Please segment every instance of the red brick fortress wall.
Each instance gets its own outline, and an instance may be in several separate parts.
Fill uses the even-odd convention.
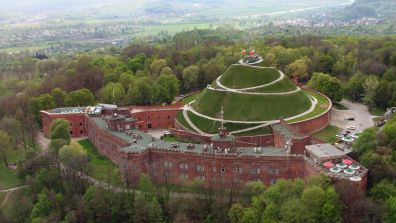
[[[130,108],[132,117],[135,119],[136,124],[136,128],[142,131],[146,131],[149,129],[167,129],[175,127],[175,122],[177,114],[181,111],[182,104],[171,104],[173,105],[155,106],[132,106],[128,108]]]
[[[326,97],[329,103],[329,107],[326,110],[326,111],[319,115],[310,119],[289,124],[290,128],[294,130],[292,131],[298,132],[305,135],[310,135],[323,129],[327,127],[330,122],[331,118],[331,111],[332,103],[330,99],[326,96],[318,92],[314,91],[315,93],[320,94],[325,97]],[[313,90],[305,89],[303,90],[307,90],[311,91]]]
[[[43,131],[44,135],[48,138],[50,137],[50,127],[53,121],[57,119],[64,119],[70,122],[70,131],[71,137],[82,137],[87,135],[87,132],[85,126],[85,114],[81,113],[63,114],[52,114],[46,111],[41,111],[42,123]]]
[[[124,158],[120,166],[121,170],[128,179],[131,184],[137,184],[139,175],[143,172],[147,173],[156,182],[162,184],[166,183],[173,184],[183,184],[190,183],[195,179],[199,179],[203,181],[205,186],[209,187],[213,181],[217,181],[215,184],[219,187],[229,188],[233,187],[237,188],[248,182],[255,180],[259,180],[268,185],[275,183],[279,179],[283,178],[287,179],[304,178],[305,166],[303,157],[272,156],[249,156],[221,155],[189,153],[184,153],[176,151],[153,149],[149,149],[141,153],[131,153],[127,154],[128,158]]]

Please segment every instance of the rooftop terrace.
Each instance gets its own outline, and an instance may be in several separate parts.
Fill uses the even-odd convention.
[[[148,148],[152,148],[168,150],[174,150],[182,152],[192,152],[200,154],[204,153],[215,154],[239,155],[240,156],[246,155],[253,156],[286,156],[286,149],[282,148],[266,147],[252,147],[240,148],[235,152],[228,151],[224,150],[220,151],[210,145],[202,144],[183,143],[177,142],[168,142],[155,138],[148,134],[143,132],[136,129],[122,132],[116,131],[112,131],[108,129],[105,120],[99,117],[90,117],[101,129],[131,144],[127,146],[120,149],[125,152],[141,152]]]

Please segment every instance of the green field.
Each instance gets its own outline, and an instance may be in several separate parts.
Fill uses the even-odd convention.
[[[280,75],[277,69],[273,68],[256,68],[248,66],[236,65],[231,65],[225,72],[221,77],[220,82],[225,86],[231,88],[243,88],[252,87],[269,83],[279,78]]]
[[[85,140],[78,141],[79,144],[83,146],[86,151],[87,151],[89,159],[90,170],[88,174],[89,175],[94,178],[103,181],[107,182],[110,180],[113,184],[117,185],[121,185],[123,182],[117,165],[112,162],[111,160],[104,156],[98,153],[98,151],[96,147],[91,143],[89,139],[85,139]]]
[[[217,119],[222,106],[224,107],[224,118],[229,120],[252,121],[261,121],[278,119],[282,117],[289,117],[304,112],[310,108],[311,102],[304,92],[298,92],[293,94],[281,95],[249,95],[227,92],[222,92],[205,89],[193,105],[194,109],[198,112]]]
[[[17,176],[17,171],[15,170],[10,169],[5,166],[3,162],[1,162],[0,165],[0,190],[8,189],[13,187],[20,186],[22,183],[21,179]],[[26,153],[20,148],[16,150],[12,150],[10,153],[9,152],[7,157],[9,165],[11,163],[16,163],[24,158],[25,154]]]
[[[324,129],[318,132],[313,135],[314,136],[318,138],[327,143],[333,143],[337,141],[337,137],[336,136],[340,130],[338,127],[329,125]]]

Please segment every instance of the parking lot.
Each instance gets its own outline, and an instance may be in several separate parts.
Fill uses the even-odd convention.
[[[374,126],[373,118],[377,117],[370,114],[368,110],[367,106],[360,103],[354,103],[345,99],[339,102],[350,110],[340,110],[333,108],[332,109],[331,125],[333,125],[345,130],[349,127],[354,127],[357,129],[353,131],[362,131],[367,128]],[[353,120],[347,120],[349,119],[355,119]]]

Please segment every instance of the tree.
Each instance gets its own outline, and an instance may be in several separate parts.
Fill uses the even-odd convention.
[[[137,79],[137,80],[134,84],[129,87],[127,94],[127,99],[129,104],[140,105],[150,105],[150,101],[152,100],[152,88],[153,82],[152,84],[152,79],[148,77],[144,77]]]
[[[306,217],[309,221],[310,222],[320,222],[321,216],[321,208],[318,208],[323,206],[326,201],[326,195],[323,189],[317,186],[311,186],[313,187],[306,188],[303,193],[301,197],[301,203],[303,206],[306,212]]]
[[[66,98],[65,103],[68,106],[85,106],[94,105],[95,103],[95,98],[93,94],[90,90],[84,88],[84,89],[77,90],[75,91],[69,92]]]
[[[388,213],[388,214],[385,219],[385,222],[387,223],[391,223],[396,222],[396,196],[392,196],[394,197],[389,198],[386,203],[387,203]]]
[[[58,88],[54,88],[51,92],[51,94],[54,99],[55,103],[57,107],[63,107],[65,105],[65,101],[67,94],[67,92],[62,90],[63,89]]]
[[[234,203],[231,207],[228,212],[228,216],[231,223],[237,223],[241,222],[241,220],[244,214],[244,210],[243,206],[239,203]]]
[[[142,70],[144,69],[144,65],[146,58],[147,57],[143,54],[139,54],[137,55],[131,59],[127,60],[127,65],[128,69],[135,73],[136,73],[137,70]]]
[[[191,65],[183,70],[183,73],[184,87],[186,90],[190,90],[194,89],[197,85],[199,69],[200,68],[194,65]]]
[[[155,187],[152,183],[150,177],[144,174],[141,174],[140,177],[138,185],[139,190],[146,194],[150,194],[154,193],[155,189]]]
[[[387,200],[392,197],[396,197],[396,185],[388,180],[384,179],[386,180],[382,180],[378,183],[376,183],[370,191],[370,196],[376,200],[377,201],[382,202]]]
[[[152,200],[150,203],[149,215],[149,219],[150,223],[159,223],[163,222],[163,213],[161,207],[158,202],[156,198],[154,196]]]
[[[160,75],[169,75],[174,74],[173,70],[169,67],[165,67],[163,68],[162,69]]]
[[[390,141],[395,140],[396,140],[396,119],[395,117],[388,121],[383,128],[383,131],[386,135]]]
[[[363,103],[370,107],[368,108],[374,108],[376,105],[376,98],[378,87],[379,89],[380,82],[379,82],[377,77],[372,75],[371,74],[365,81],[363,85],[364,91]]]
[[[17,141],[22,138],[22,127],[21,122],[12,117],[6,117],[8,116],[4,117],[3,117],[0,122],[0,129],[5,131],[10,136],[12,143],[12,144],[16,149],[17,143]]]
[[[71,137],[70,134],[70,126],[69,122],[65,119],[56,119],[51,123],[50,130],[50,136],[51,140],[60,139],[70,142]]]
[[[363,85],[366,79],[366,76],[363,74],[359,72],[354,75],[351,78],[347,84],[346,91],[346,92],[353,100],[358,101],[361,99],[364,92],[364,90]]]
[[[374,128],[368,128],[361,133],[358,139],[356,139],[355,144],[354,142],[353,147],[354,151],[362,153],[366,153],[366,152],[375,150],[377,146],[377,141],[376,132]]]
[[[173,75],[160,75],[160,77],[155,80],[152,90],[152,99],[151,103],[154,104],[161,104],[163,103],[170,104],[179,93],[179,81],[176,76],[172,74]]]
[[[4,164],[7,168],[8,164],[8,154],[11,148],[11,140],[10,136],[5,132],[6,131],[0,130],[0,156],[3,161]]]
[[[119,79],[119,83],[123,86],[125,91],[127,91],[130,85],[134,82],[136,78],[133,76],[133,72],[129,71],[130,72],[125,72],[120,75]]]
[[[321,73],[314,73],[311,79],[308,83],[307,85],[315,90],[320,92],[324,94],[329,97],[332,101],[338,102],[341,101],[343,93],[343,89],[342,88],[341,83],[337,78],[333,77],[332,78],[329,74]]]
[[[124,105],[124,101],[126,93],[125,92],[124,87],[119,83],[115,83],[111,82],[109,83],[99,91],[99,94],[101,99],[104,103],[113,104],[113,103],[117,104]]]
[[[86,170],[88,160],[87,159],[87,152],[79,143],[75,141],[71,141],[69,145],[66,145],[62,147],[59,151],[59,156],[61,161],[64,162],[67,166],[80,171]]]
[[[333,187],[329,187],[325,192],[326,200],[322,207],[321,208],[321,219],[320,221],[324,223],[340,223],[342,222],[341,211],[341,205],[339,201],[338,195],[334,188]]]
[[[298,81],[299,81],[308,77],[309,76],[308,71],[308,67],[304,59],[299,59],[288,65],[286,69],[286,73],[290,76],[291,76]]]
[[[43,217],[48,216],[51,210],[51,204],[48,198],[47,199],[47,194],[45,190],[43,190],[39,195],[38,200],[35,204],[32,211],[31,218]]]
[[[275,54],[271,53],[268,53],[264,58],[264,60],[268,66],[277,67],[278,65],[278,61]]]
[[[251,208],[246,208],[244,211],[243,215],[240,221],[242,223],[255,223],[257,218],[256,217],[255,211]]]
[[[41,95],[32,99],[32,108],[36,121],[39,121],[40,119],[40,111],[52,109],[56,107],[56,103],[54,98],[52,95],[48,94],[45,94]]]
[[[150,66],[151,73],[153,76],[154,77],[158,77],[163,68],[165,68],[167,65],[167,61],[164,59],[157,59],[153,60]]]

